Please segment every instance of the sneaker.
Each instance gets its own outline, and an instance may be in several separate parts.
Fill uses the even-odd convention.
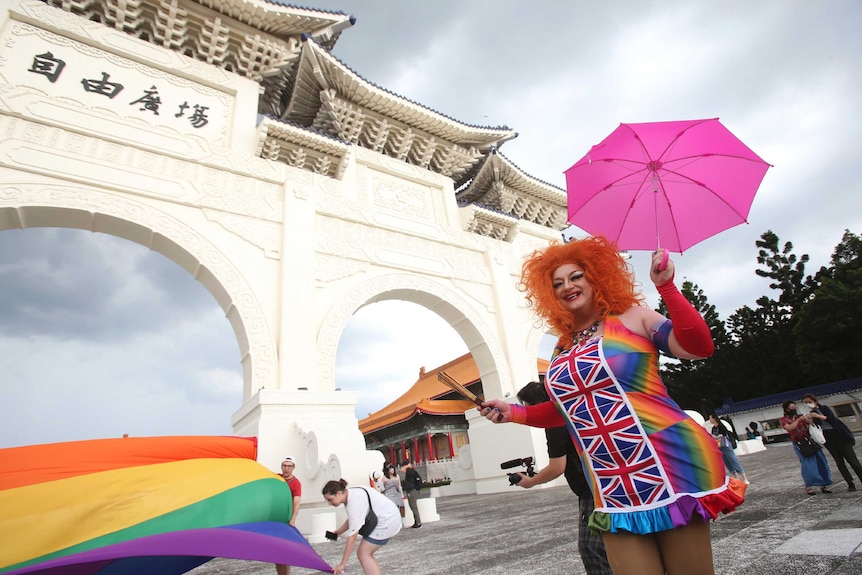
[[[857,491],[857,489],[854,483],[850,483],[848,486],[847,491],[849,492],[853,492]]]
[[[751,484],[750,480],[746,479],[744,480],[744,484],[749,485]]]
[[[410,527],[414,529],[418,528],[421,528],[422,526],[422,524],[420,523],[416,524],[415,524]]]

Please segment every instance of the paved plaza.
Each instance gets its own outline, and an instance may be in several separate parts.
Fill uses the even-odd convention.
[[[827,453],[835,483],[834,494],[807,495],[803,488],[797,459],[789,442],[769,446],[768,450],[739,457],[752,482],[745,503],[735,512],[717,519],[712,528],[714,561],[717,574],[738,575],[857,575],[862,573],[862,491],[849,493],[831,458]],[[377,554],[384,574],[455,575],[585,574],[576,547],[576,499],[566,487],[526,490],[514,488],[509,492],[490,495],[454,496],[437,499],[440,521],[426,524],[420,529],[405,529]],[[194,575],[275,575],[272,565],[218,559],[195,570]],[[314,544],[315,548],[329,564],[339,563],[343,549],[343,542]],[[356,575],[363,573],[353,554],[346,573]],[[292,568],[292,575],[315,573],[307,569]],[[857,453],[862,459],[862,438],[858,438]]]

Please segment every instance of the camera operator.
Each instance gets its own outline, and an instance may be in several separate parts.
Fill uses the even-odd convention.
[[[603,538],[588,527],[587,521],[594,508],[593,497],[584,475],[581,463],[569,433],[565,427],[545,429],[549,459],[549,464],[534,475],[519,473],[521,479],[515,485],[528,488],[551,481],[564,474],[571,490],[579,497],[578,550],[587,575],[613,575],[606,553]],[[517,394],[518,400],[524,405],[534,405],[549,401],[548,395],[543,384],[534,381],[527,384]]]

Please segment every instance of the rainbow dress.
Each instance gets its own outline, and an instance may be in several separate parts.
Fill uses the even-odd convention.
[[[605,319],[604,334],[560,353],[548,367],[546,386],[556,410],[549,409],[548,405],[513,409],[512,421],[543,427],[566,424],[580,457],[594,497],[595,509],[589,520],[590,526],[601,531],[647,534],[681,527],[693,521],[707,521],[732,510],[743,501],[746,484],[726,476],[721,453],[710,433],[686,414],[668,395],[658,371],[658,353],[652,342],[628,330],[616,316],[610,316]]]

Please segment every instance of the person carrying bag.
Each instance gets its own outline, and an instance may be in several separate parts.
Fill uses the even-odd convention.
[[[779,421],[781,425],[789,434],[794,446],[794,450],[800,462],[801,472],[807,495],[816,495],[815,487],[819,487],[822,493],[831,494],[832,490],[828,487],[832,486],[831,470],[819,444],[812,440],[808,430],[812,420],[811,414],[803,416],[797,413],[795,402],[787,401],[782,404],[784,415]]]
[[[862,467],[853,448],[856,442],[854,435],[849,429],[836,415],[830,407],[820,404],[816,396],[807,393],[803,398],[804,404],[810,411],[808,415],[820,425],[825,441],[825,447],[830,453],[847,485],[847,491],[856,491],[856,487],[848,465],[855,473],[862,482]],[[808,429],[814,438],[814,425]]]
[[[326,533],[326,538],[335,541],[343,533],[348,534],[342,560],[333,570],[334,575],[343,574],[359,535],[363,536],[357,550],[357,556],[365,574],[380,574],[380,568],[374,555],[379,548],[387,544],[390,538],[396,535],[402,528],[401,518],[397,508],[391,501],[371,487],[362,487],[347,489],[347,483],[344,479],[328,481],[321,492],[328,505],[335,507],[344,504],[347,514],[347,520],[335,531]]]
[[[369,492],[363,489],[368,500],[368,509],[363,526],[358,530],[358,534],[367,537],[372,533],[378,524],[378,520],[377,516],[374,512],[372,506]]]

